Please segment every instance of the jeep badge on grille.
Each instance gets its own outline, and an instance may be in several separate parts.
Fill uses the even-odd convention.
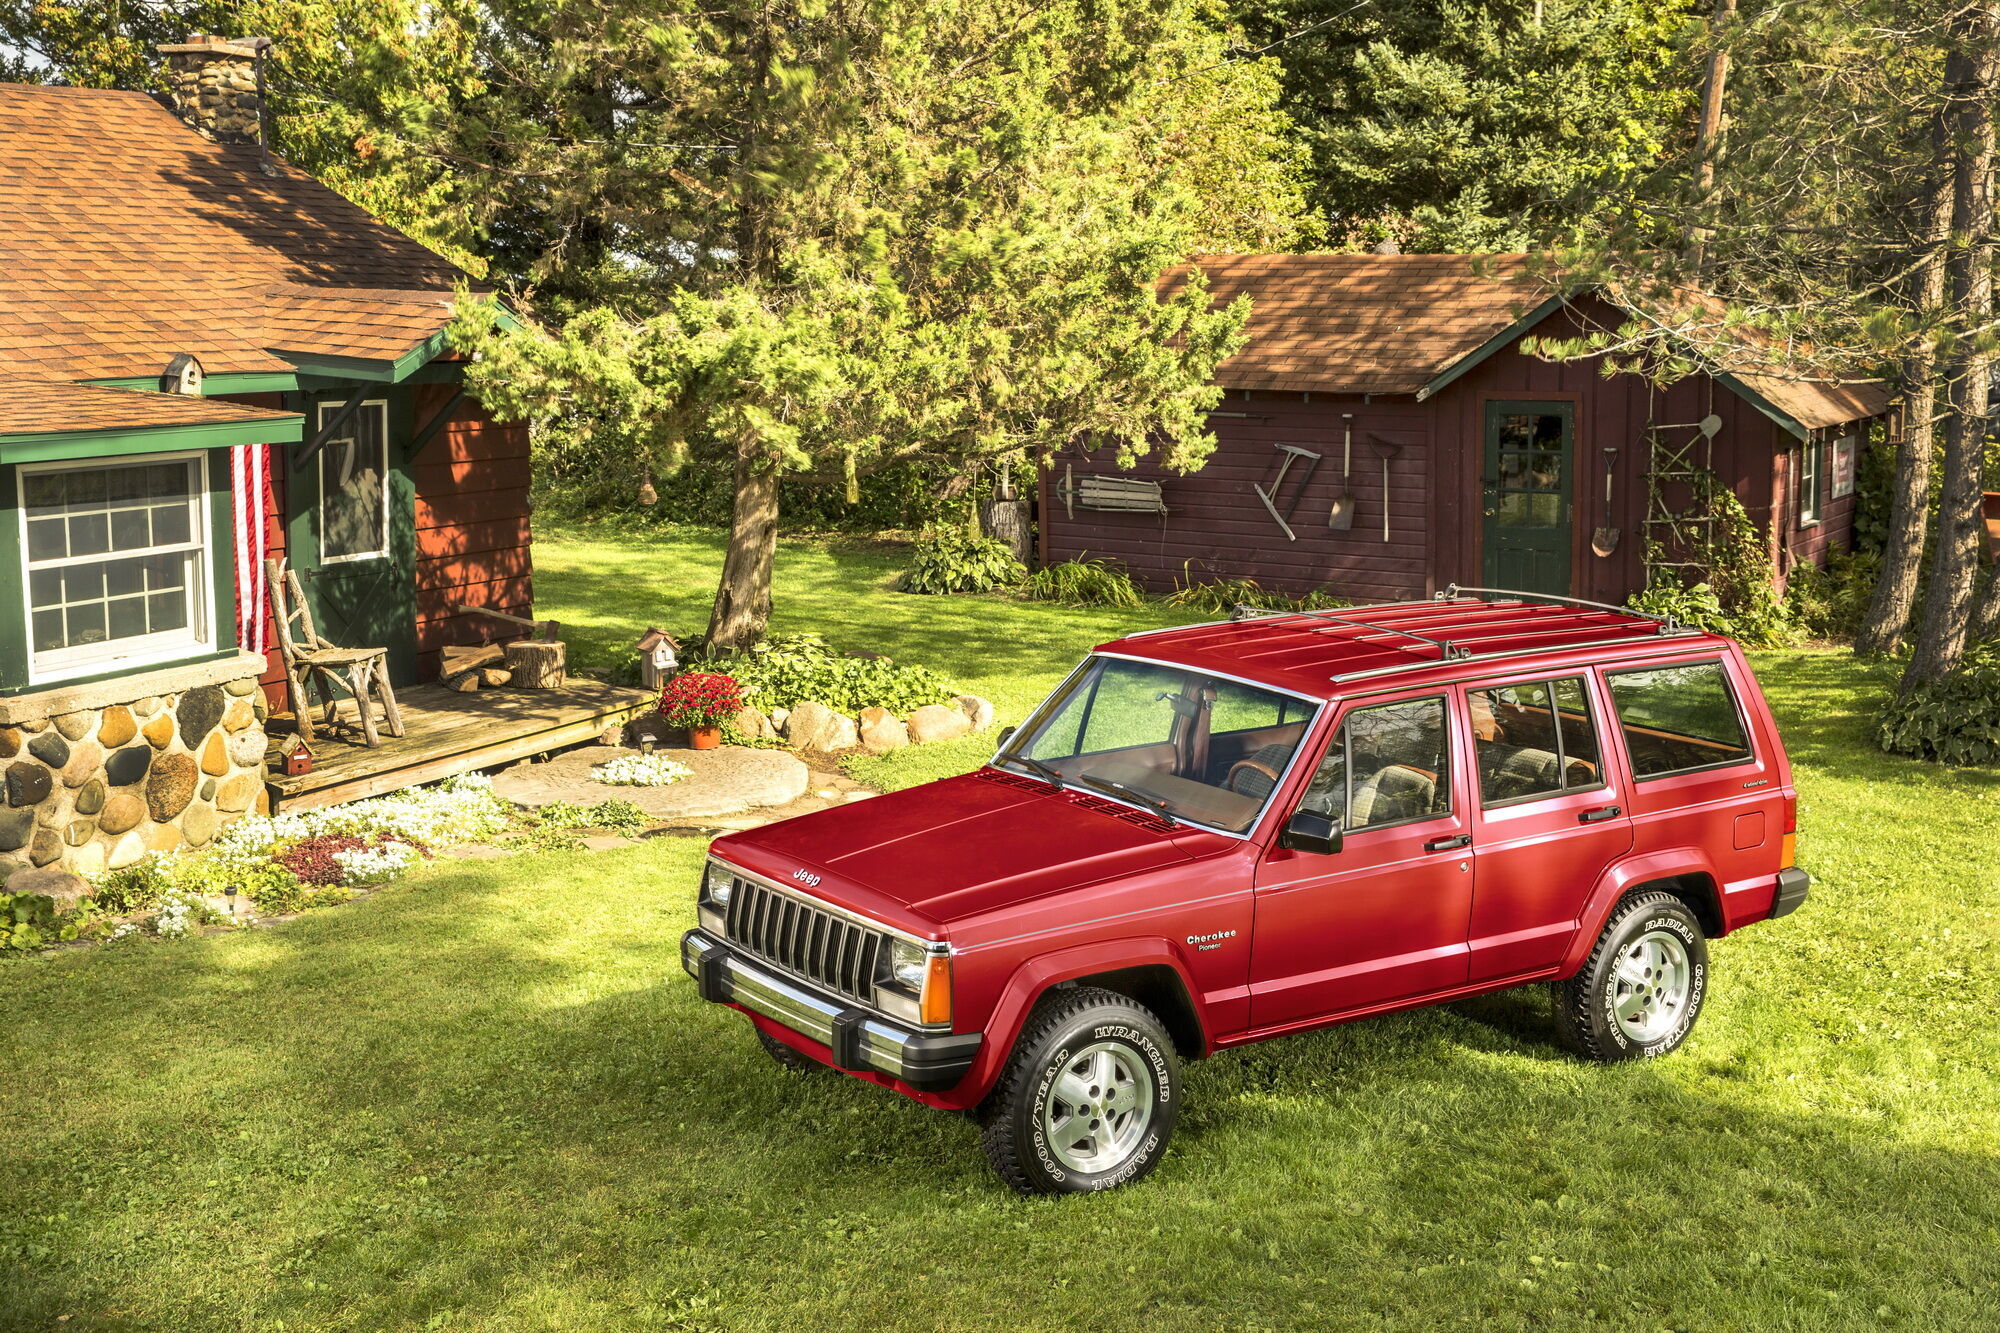
[[[794,871],[792,878],[808,887],[815,887],[822,881],[820,875],[801,868]]]

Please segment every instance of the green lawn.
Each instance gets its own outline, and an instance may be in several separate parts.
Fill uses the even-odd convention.
[[[697,1003],[675,959],[701,845],[677,838],[611,853],[441,865],[353,905],[236,936],[78,950],[0,965],[0,1326],[74,1329],[1151,1329],[1992,1329],[2000,1302],[2000,1051],[1991,1014],[2000,971],[2000,775],[1944,771],[1875,754],[1864,737],[1879,680],[1834,654],[1759,657],[1798,764],[1813,899],[1798,915],[1718,943],[1710,1007],[1689,1046],[1668,1060],[1601,1071],[1558,1054],[1539,993],[1510,994],[1273,1043],[1193,1066],[1175,1151],[1141,1187],[1087,1200],[1021,1201],[986,1172],[972,1126],[840,1077],[781,1075],[735,1015]],[[1017,717],[1091,642],[1160,617],[885,594],[894,558],[789,545],[781,552],[779,623],[943,667]],[[696,625],[719,550],[710,537],[547,542],[538,550],[540,606],[605,650],[649,621]],[[876,766],[896,782],[946,762],[923,752]]]

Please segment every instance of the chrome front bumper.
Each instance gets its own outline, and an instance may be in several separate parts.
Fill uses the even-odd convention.
[[[727,941],[698,928],[682,937],[682,962],[705,1001],[738,1004],[830,1049],[835,1066],[849,1071],[882,1073],[924,1091],[939,1091],[954,1085],[968,1071],[981,1044],[981,1034],[929,1033],[908,1028],[853,1005],[851,1001],[800,982],[733,948]]]

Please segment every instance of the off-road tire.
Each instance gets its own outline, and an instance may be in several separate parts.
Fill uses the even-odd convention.
[[[823,1067],[818,1062],[792,1047],[768,1035],[761,1029],[753,1029],[761,1046],[774,1062],[787,1071],[800,1074],[813,1072]]]
[[[983,1148],[993,1168],[1005,1182],[1023,1194],[1086,1193],[1115,1187],[1141,1179],[1158,1165],[1171,1137],[1181,1095],[1180,1068],[1170,1036],[1154,1014],[1126,996],[1098,988],[1078,987],[1055,990],[1038,1004],[1024,1027],[1002,1075],[981,1108]],[[1064,1164],[1045,1132],[1052,1101],[1064,1105],[1056,1090],[1057,1080],[1082,1052],[1105,1047],[1122,1069],[1144,1077],[1147,1086],[1133,1090],[1148,1101],[1133,1150],[1103,1171],[1085,1171]]]
[[[1684,901],[1663,891],[1639,892],[1620,902],[1611,914],[1588,959],[1574,976],[1553,983],[1555,1028],[1562,1045],[1581,1058],[1601,1064],[1661,1056],[1672,1052],[1685,1041],[1703,1007],[1708,977],[1708,951],[1700,920]],[[1683,998],[1657,1035],[1638,1036],[1617,1018],[1620,1004],[1647,997],[1646,976],[1620,976],[1619,963],[1651,937],[1678,941],[1685,963]]]

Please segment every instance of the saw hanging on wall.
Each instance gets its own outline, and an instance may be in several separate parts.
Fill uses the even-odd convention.
[[[1297,507],[1321,458],[1321,454],[1293,445],[1280,444],[1274,446],[1282,455],[1268,492],[1261,484],[1252,482],[1253,488],[1269,513],[1290,540],[1296,541],[1297,537],[1288,520]],[[1304,474],[1288,499],[1284,499],[1283,492],[1288,472],[1299,458],[1307,459]],[[1279,507],[1282,500],[1283,510]]]

